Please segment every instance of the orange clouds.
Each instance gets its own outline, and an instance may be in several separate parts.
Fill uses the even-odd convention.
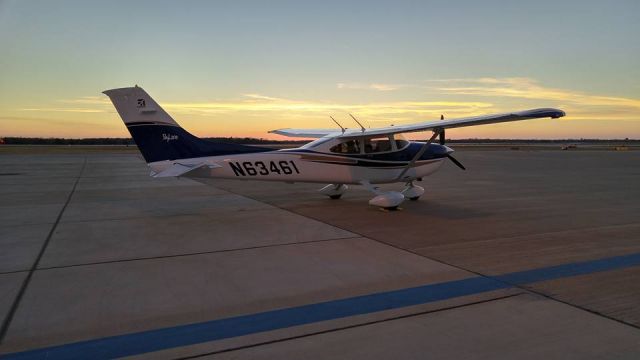
[[[174,102],[160,99],[161,105],[188,129],[202,136],[246,136],[267,137],[267,131],[277,128],[294,127],[322,128],[334,125],[327,116],[332,115],[349,126],[353,124],[346,114],[351,112],[373,127],[438,119],[441,113],[451,118],[539,107],[559,107],[567,112],[567,117],[553,124],[560,123],[566,137],[640,137],[640,99],[593,94],[572,90],[546,87],[533,79],[520,77],[506,78],[483,78],[430,80],[414,84],[348,83],[337,84],[337,91],[372,91],[386,93],[394,100],[370,102],[342,102],[285,98],[253,93],[243,94],[232,99],[196,102]],[[40,106],[31,105],[2,110],[0,114],[3,123],[0,127],[1,135],[44,136],[65,136],[65,125],[69,136],[123,136],[126,132],[108,99],[101,96],[87,96],[74,99],[62,99]],[[452,135],[459,137],[558,137],[559,127],[540,120],[531,122],[456,130]],[[425,98],[430,101],[397,100],[405,95],[407,99]],[[153,89],[148,89],[153,97]]]

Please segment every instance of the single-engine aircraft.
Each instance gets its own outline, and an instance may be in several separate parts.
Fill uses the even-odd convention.
[[[447,158],[464,171],[464,166],[452,156],[454,150],[445,145],[445,129],[540,118],[558,118],[566,115],[564,111],[552,108],[543,108],[507,113],[445,120],[421,122],[413,124],[366,129],[354,118],[360,129],[347,129],[336,123],[340,129],[278,129],[269,132],[286,136],[317,139],[297,148],[275,150],[271,148],[226,143],[201,139],[187,132],[139,86],[114,89],[103,91],[111,100],[150,168],[152,177],[169,177],[246,179],[292,182],[329,183],[318,191],[332,199],[339,199],[348,189],[347,185],[361,185],[375,195],[368,204],[386,209],[396,209],[405,199],[416,200],[426,191],[413,182],[436,172]],[[427,142],[408,141],[401,134],[431,130],[432,135]],[[375,184],[404,183],[406,187],[401,191],[381,191]]]

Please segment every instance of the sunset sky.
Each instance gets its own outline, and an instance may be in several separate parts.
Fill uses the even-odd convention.
[[[185,128],[198,136],[245,136],[283,139],[266,131],[285,127],[308,128],[333,126],[329,114],[348,127],[354,127],[349,112],[371,127],[439,119],[440,113],[449,118],[543,107],[558,107],[568,112],[565,119],[539,120],[450,130],[447,135],[452,138],[640,138],[640,1],[212,1],[0,1],[0,136],[77,137],[125,137],[130,136],[102,90],[139,84]]]

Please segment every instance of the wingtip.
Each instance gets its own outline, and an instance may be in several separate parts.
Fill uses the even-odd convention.
[[[566,112],[562,110],[559,109],[555,109],[556,113],[551,116],[551,118],[556,119],[556,118],[560,118],[566,116]]]
[[[282,134],[280,133],[284,130],[286,130],[289,128],[282,128],[280,129],[276,129],[268,131],[268,133],[269,133]]]

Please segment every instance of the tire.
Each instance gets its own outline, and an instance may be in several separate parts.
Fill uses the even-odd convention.
[[[386,207],[382,209],[384,209],[390,211],[394,211],[398,209],[398,206],[394,206],[390,207]]]
[[[412,201],[417,201],[420,197],[421,196],[415,196],[417,197],[412,197],[408,199]]]
[[[337,194],[339,195],[332,195],[328,196],[331,198],[329,199],[333,199],[336,200],[341,198],[342,194]]]

